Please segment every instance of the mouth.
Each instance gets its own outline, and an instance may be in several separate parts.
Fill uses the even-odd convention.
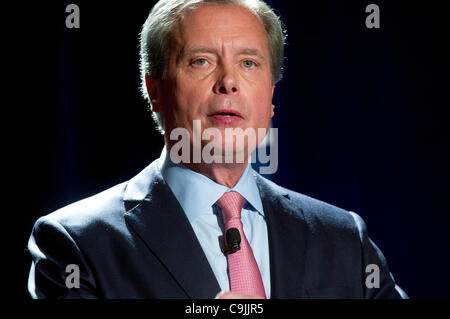
[[[233,126],[237,126],[241,124],[244,119],[242,115],[237,111],[230,109],[221,109],[208,115],[209,118],[217,125]]]
[[[215,117],[219,116],[228,117],[236,117],[243,118],[241,114],[238,112],[234,110],[228,109],[222,109],[218,111],[210,114],[209,116]]]

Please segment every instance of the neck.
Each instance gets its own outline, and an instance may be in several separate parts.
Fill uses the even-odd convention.
[[[246,161],[245,163],[221,164],[190,163],[180,163],[182,164],[190,169],[199,173],[211,179],[217,183],[225,186],[231,188],[235,186],[243,174],[248,164]]]
[[[237,161],[236,154],[233,155],[232,163],[226,163],[225,157],[218,163],[214,162],[210,163],[205,163],[201,157],[200,163],[195,163],[193,156],[194,152],[191,145],[189,161],[184,163],[183,160],[179,163],[190,169],[209,178],[217,183],[225,186],[231,188],[235,186],[243,174],[248,164],[249,156],[245,152],[242,160]],[[166,141],[165,145],[169,158],[172,145],[172,141],[168,140],[166,135]]]

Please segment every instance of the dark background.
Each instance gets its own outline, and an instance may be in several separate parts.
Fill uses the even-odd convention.
[[[444,10],[437,1],[416,4],[410,1],[268,1],[282,18],[288,33],[284,79],[276,86],[274,101],[276,106],[273,126],[279,128],[279,170],[270,178],[278,184],[360,214],[368,225],[369,235],[384,253],[397,283],[413,298],[448,298],[448,118],[445,111],[448,106],[448,52],[443,52],[449,35],[444,33]],[[23,8],[34,15],[26,34],[27,70],[23,76],[23,113],[26,121],[25,165],[20,169],[25,175],[28,196],[23,213],[23,249],[36,219],[61,207],[129,179],[159,156],[163,144],[139,91],[138,34],[154,1],[41,1]],[[65,7],[70,3],[79,4],[81,12],[81,29],[65,28]],[[367,29],[365,7],[371,3],[379,4],[381,12],[381,29]],[[25,290],[30,260],[25,253],[23,285]]]

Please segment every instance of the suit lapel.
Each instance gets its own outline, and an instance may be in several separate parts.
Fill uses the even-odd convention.
[[[304,281],[306,254],[306,224],[304,219],[302,210],[294,206],[288,194],[280,187],[264,179],[260,176],[257,176],[257,184],[259,188],[266,218],[268,231],[270,262],[271,286],[271,298],[298,298],[304,297]]]
[[[196,236],[186,216],[178,202],[162,178],[155,161],[141,173],[129,182],[124,198],[128,210],[125,215],[126,220],[139,235],[153,253],[168,270],[188,298],[198,299],[213,298],[220,290],[219,285],[205,256]],[[140,197],[146,193],[145,198],[138,201],[135,201]]]
[[[163,179],[155,161],[129,182],[124,195],[124,200],[126,208],[125,218],[146,244],[151,251],[167,269],[188,298],[199,299],[205,299],[212,298],[220,291],[220,287],[186,216],[178,202]],[[267,221],[270,261],[271,285],[271,298],[295,298],[304,297],[304,276],[305,272],[307,227],[302,211],[298,206],[293,204],[287,193],[283,189],[256,174],[256,180],[260,193]]]

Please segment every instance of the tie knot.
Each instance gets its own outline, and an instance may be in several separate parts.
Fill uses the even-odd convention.
[[[244,197],[239,193],[234,191],[230,191],[223,194],[221,198],[216,202],[222,211],[225,224],[230,220],[236,218],[241,219],[241,212],[244,202]]]

